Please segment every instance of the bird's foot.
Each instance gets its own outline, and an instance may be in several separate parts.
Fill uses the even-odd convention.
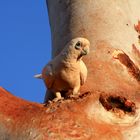
[[[51,101],[56,102],[63,100],[64,98],[63,97],[59,98],[57,97],[55,98]]]
[[[79,94],[73,94],[69,95],[69,98],[78,98],[79,96]]]

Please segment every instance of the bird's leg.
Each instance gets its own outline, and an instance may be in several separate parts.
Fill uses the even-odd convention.
[[[55,96],[57,96],[52,100],[56,102],[59,100],[63,99],[60,92],[55,92]]]
[[[56,92],[55,94],[56,98],[61,99],[61,93],[60,92]]]
[[[74,88],[71,95],[69,96],[71,97],[75,97],[79,95],[79,90],[80,86],[78,86]]]

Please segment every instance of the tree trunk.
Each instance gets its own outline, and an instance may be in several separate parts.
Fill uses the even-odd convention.
[[[1,112],[0,117],[0,135],[1,140],[9,139],[10,140],[28,140],[32,139],[39,140],[57,140],[61,139],[82,140],[136,140],[140,139],[139,133],[140,129],[139,119],[140,83],[140,53],[139,48],[140,36],[140,22],[134,26],[140,18],[140,0],[111,0],[113,1],[105,0],[47,0],[52,36],[52,57],[55,57],[62,49],[68,41],[76,37],[85,37],[91,42],[90,54],[85,57],[84,62],[86,63],[88,70],[88,77],[86,83],[81,88],[81,95],[77,98],[72,98],[58,102],[52,102],[46,105],[42,105],[21,100],[13,96],[3,89],[0,89],[0,108]]]

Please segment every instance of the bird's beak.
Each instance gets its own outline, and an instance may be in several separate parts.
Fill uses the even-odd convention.
[[[89,49],[83,49],[81,53],[81,55],[87,55],[89,53]]]

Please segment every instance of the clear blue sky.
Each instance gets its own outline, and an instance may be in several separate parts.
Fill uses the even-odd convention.
[[[46,5],[45,0],[0,0],[0,85],[9,91],[16,96],[20,97],[27,100],[35,102],[42,102],[44,97],[45,91],[46,90],[42,80],[35,79],[33,76],[38,73],[40,73],[45,64],[50,60],[51,56],[51,46],[50,29],[49,25]]]

